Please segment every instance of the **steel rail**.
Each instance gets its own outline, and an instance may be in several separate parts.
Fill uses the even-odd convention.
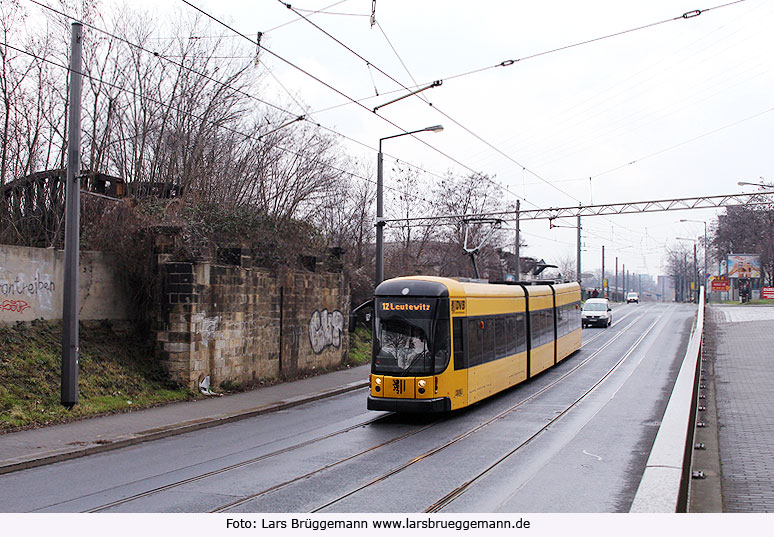
[[[389,478],[438,453],[483,429],[489,425],[508,415],[560,383],[589,362],[634,326],[634,322],[631,322],[590,355],[559,377],[536,392],[518,402],[512,406],[450,440],[398,466],[393,468],[344,494],[332,499],[310,511],[312,513],[318,512],[347,498],[359,492],[384,481]],[[641,317],[650,309],[643,311]]]

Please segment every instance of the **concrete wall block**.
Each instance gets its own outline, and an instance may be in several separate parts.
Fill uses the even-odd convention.
[[[168,342],[164,344],[164,350],[171,353],[177,353],[188,352],[192,349],[190,343],[174,342]]]
[[[283,365],[290,370],[329,367],[340,362],[346,350],[346,333],[337,347],[329,344],[322,352],[315,353],[309,341],[309,324],[315,311],[341,311],[343,316],[347,315],[349,294],[340,292],[347,287],[341,275],[297,273],[286,271],[276,276],[263,269],[249,269],[198,264],[189,272],[196,275],[197,293],[188,295],[182,292],[171,293],[179,302],[171,308],[172,314],[167,322],[175,335],[159,336],[160,354],[187,356],[191,379],[205,373],[213,376],[214,382],[248,382],[279,375],[280,333],[280,308],[283,316]],[[171,322],[173,317],[188,313],[189,324]],[[176,346],[185,344],[185,333],[190,334],[190,347]],[[182,366],[166,360],[170,368],[179,370]],[[177,286],[189,283],[184,278],[174,282]],[[283,299],[281,305],[279,287],[283,287]],[[219,318],[216,325],[209,321],[214,318]]]

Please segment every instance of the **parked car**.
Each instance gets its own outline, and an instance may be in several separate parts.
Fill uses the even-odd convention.
[[[582,311],[582,327],[597,325],[607,327],[611,325],[612,321],[612,317],[611,308],[608,299],[602,298],[590,298],[583,304]]]
[[[639,303],[639,296],[637,292],[629,292],[627,295],[627,304],[630,303],[634,302],[635,303]]]

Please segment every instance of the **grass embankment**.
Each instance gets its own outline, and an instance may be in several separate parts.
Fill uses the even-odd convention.
[[[127,411],[196,398],[203,396],[172,384],[153,356],[153,350],[149,342],[135,334],[115,331],[108,323],[92,324],[79,330],[79,352],[78,404],[70,411],[60,405],[61,361],[61,323],[34,321],[28,324],[21,323],[11,326],[0,325],[0,434],[20,429],[56,424],[86,417]],[[371,331],[361,327],[350,338],[350,355],[341,367],[350,367],[367,363],[370,359]],[[259,385],[278,383],[279,379],[267,379]],[[238,391],[241,387],[231,386],[228,391]],[[317,371],[311,374],[319,374],[327,371]]]
[[[0,326],[0,433],[18,429],[59,423],[83,417],[124,411],[193,398],[196,394],[171,384],[153,357],[152,349],[147,341],[131,333],[115,333],[107,323],[97,324],[79,330],[79,351],[78,404],[70,411],[60,405],[61,355],[61,323],[34,321],[28,324],[21,323],[11,326]]]

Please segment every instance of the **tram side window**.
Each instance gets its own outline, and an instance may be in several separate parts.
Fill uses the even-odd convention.
[[[534,348],[542,345],[542,316],[539,311],[530,312],[531,337],[532,347]]]
[[[518,353],[517,346],[518,336],[516,316],[514,315],[508,315],[505,319],[507,338],[507,355],[512,355]]]
[[[525,352],[527,347],[526,328],[526,317],[524,313],[520,313],[516,315],[516,351],[517,353]]]
[[[484,336],[482,326],[482,321],[479,319],[467,319],[467,333],[468,355],[468,368],[483,363],[483,352]]]
[[[448,321],[438,321],[435,328],[433,356],[435,360],[434,365],[434,373],[438,374],[444,371],[447,367],[449,363],[450,353],[450,338]]]
[[[542,310],[531,313],[532,331],[532,344],[534,348],[548,343],[553,340],[553,317],[552,310]]]
[[[567,318],[568,312],[566,306],[561,306],[556,308],[557,322],[557,336],[561,337],[567,333]]]
[[[455,370],[461,370],[467,367],[465,355],[464,335],[463,326],[463,318],[453,318],[453,341],[454,363]]]
[[[490,317],[482,320],[484,328],[483,331],[483,343],[482,364],[496,359],[496,347],[495,343],[496,327],[496,318]]]
[[[506,328],[506,319],[504,316],[500,316],[495,319],[495,329],[496,333],[495,338],[495,358],[497,359],[502,358],[508,355],[508,332]]]

